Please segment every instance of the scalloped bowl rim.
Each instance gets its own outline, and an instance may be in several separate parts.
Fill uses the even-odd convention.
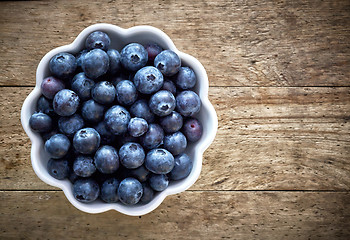
[[[154,210],[162,203],[166,196],[182,192],[192,186],[198,178],[200,174],[202,166],[202,158],[203,152],[207,149],[214,139],[218,128],[218,122],[215,110],[208,98],[208,94],[209,84],[207,75],[205,70],[201,63],[195,58],[178,50],[170,38],[164,32],[157,28],[150,26],[137,26],[126,29],[110,24],[101,23],[89,26],[82,31],[71,44],[55,48],[46,54],[41,60],[37,68],[36,75],[36,86],[26,99],[23,104],[21,111],[21,123],[26,133],[29,137],[32,143],[31,152],[31,160],[33,169],[39,178],[44,182],[48,184],[62,189],[68,200],[77,208],[88,213],[99,213],[111,210],[115,210],[121,213],[132,216],[140,216],[148,213]],[[128,206],[118,203],[81,203],[74,198],[72,191],[72,184],[67,180],[59,181],[47,174],[43,174],[43,170],[39,163],[39,158],[42,157],[41,151],[43,151],[43,143],[39,135],[31,130],[29,126],[29,119],[33,111],[34,102],[41,96],[40,85],[44,76],[45,66],[54,55],[60,52],[73,52],[85,39],[89,33],[98,30],[115,32],[122,36],[126,39],[133,34],[142,33],[150,33],[156,35],[162,41],[167,48],[172,50],[178,54],[182,61],[186,61],[191,67],[195,67],[195,71],[200,77],[197,81],[201,81],[199,91],[199,95],[202,102],[201,112],[204,108],[208,113],[206,117],[206,121],[210,121],[210,129],[207,133],[205,138],[203,138],[193,147],[194,151],[195,161],[191,174],[180,184],[169,186],[165,191],[161,192],[149,203],[144,205]]]

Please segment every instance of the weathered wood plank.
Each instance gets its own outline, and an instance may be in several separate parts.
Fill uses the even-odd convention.
[[[333,239],[348,239],[350,235],[350,208],[349,193],[272,192],[187,192],[168,197],[158,209],[151,213],[140,218],[126,216],[113,211],[101,214],[93,215],[81,212],[73,207],[64,196],[63,192],[0,192],[0,198],[2,205],[0,212],[0,239],[7,239],[78,239],[102,239],[214,239]]]
[[[179,49],[198,58],[207,69],[211,86],[349,86],[350,70],[350,32],[348,27],[350,23],[350,2],[346,0],[336,1],[247,1],[243,0],[227,2],[223,0],[209,1],[168,1],[156,0],[152,1],[138,0],[131,3],[123,1],[105,0],[84,2],[76,1],[4,2],[0,3],[0,57],[1,67],[0,85],[34,85],[36,67],[43,55],[55,47],[70,43],[81,30],[91,24],[99,22],[108,22],[124,27],[149,24],[164,30],[174,41]]]
[[[350,125],[349,121],[350,111],[350,88],[345,87],[331,88],[280,88],[276,87],[260,88],[222,88],[212,87],[209,92],[210,98],[216,109],[219,119],[219,130],[215,141],[205,153],[202,173],[200,178],[191,189],[210,190],[243,190],[247,189],[290,190],[350,190],[350,149],[349,141]],[[31,88],[6,87],[0,89],[0,113],[1,117],[0,180],[0,189],[55,189],[41,182],[35,175],[30,164],[30,143],[20,124],[20,109],[26,95],[30,92]]]

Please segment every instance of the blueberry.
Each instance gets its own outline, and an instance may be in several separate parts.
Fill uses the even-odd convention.
[[[127,132],[123,134],[118,136],[118,144],[121,146],[129,142],[139,142],[139,138],[134,137],[132,136]]]
[[[179,57],[176,53],[171,50],[165,50],[158,54],[154,60],[154,66],[159,69],[161,73],[162,72],[163,75],[168,76],[172,76],[176,74],[179,70],[181,65],[181,61]]]
[[[191,68],[187,67],[181,67],[175,79],[175,82],[177,86],[181,89],[186,90],[194,87],[197,81],[196,76],[194,72]]]
[[[38,100],[37,103],[37,111],[44,113],[50,116],[53,116],[55,114],[53,109],[52,102],[50,101],[42,95]]]
[[[131,119],[128,125],[128,131],[131,136],[135,137],[139,137],[145,133],[147,132],[148,128],[148,124],[146,120],[144,119],[135,117]]]
[[[74,161],[73,166],[73,170],[77,176],[84,177],[90,177],[96,170],[96,168],[93,161],[94,161],[91,157],[82,155],[79,155]]]
[[[118,102],[123,105],[131,105],[136,101],[138,96],[137,91],[135,86],[132,81],[126,80],[121,80],[116,86],[116,93]]]
[[[145,203],[145,204],[150,202],[153,198],[154,196],[154,192],[150,186],[146,183],[142,183],[143,190],[143,194],[140,200],[140,202]]]
[[[41,138],[42,136],[43,141],[45,141],[45,142],[49,139],[54,135],[60,133],[57,131],[59,130],[55,128],[51,130],[51,131],[43,133],[41,133]]]
[[[173,112],[166,116],[160,119],[160,124],[163,129],[166,133],[173,133],[179,131],[183,125],[183,118],[180,114],[175,111],[173,111]]]
[[[194,142],[198,141],[201,137],[203,132],[203,128],[202,125],[199,120],[198,120],[194,118],[190,118],[185,121],[185,122],[182,130],[184,134],[189,142]]]
[[[139,202],[143,194],[143,189],[141,183],[137,180],[133,178],[125,178],[120,184],[118,190],[118,194],[119,200],[123,203],[127,205],[133,205]]]
[[[49,99],[53,99],[56,93],[65,88],[65,85],[61,80],[51,76],[52,77],[49,77],[45,78],[41,84],[41,91],[44,96]]]
[[[68,89],[63,89],[56,94],[53,100],[53,108],[56,113],[61,116],[70,116],[74,114],[77,110],[79,106],[80,100],[78,96],[75,92]]]
[[[74,76],[74,77],[71,84],[71,89],[78,94],[79,98],[84,101],[90,99],[91,97],[91,90],[95,83],[94,81],[86,77],[85,73],[81,72]]]
[[[104,121],[101,121],[94,127],[96,131],[100,134],[101,140],[101,144],[105,144],[110,145],[115,141],[115,135],[110,132],[106,125]]]
[[[68,177],[69,181],[74,184],[75,181],[81,178],[77,175],[75,173],[73,170],[73,169],[70,168],[69,170]]]
[[[119,157],[117,151],[114,147],[106,145],[104,145],[97,150],[95,154],[94,159],[96,167],[101,173],[108,174],[114,173],[119,167]]]
[[[170,173],[168,174],[171,180],[180,180],[188,176],[192,170],[193,166],[193,162],[192,160],[187,154],[183,153],[175,157],[175,163],[174,167]]]
[[[88,178],[89,179],[79,179],[74,182],[73,187],[73,192],[74,196],[77,200],[81,202],[86,203],[92,202],[98,198],[100,191],[98,183],[92,179]]]
[[[51,176],[55,178],[55,179],[62,180],[68,177],[69,173],[69,167],[68,160],[66,159],[54,159],[50,158],[47,164],[47,166],[48,172]]]
[[[141,142],[144,147],[148,149],[152,149],[157,147],[161,145],[163,143],[164,133],[163,129],[157,124],[150,124],[148,128],[148,130],[145,134],[141,136]]]
[[[110,45],[111,40],[110,40],[109,36],[105,33],[100,31],[97,31],[90,33],[86,39],[85,43],[85,47],[89,50],[94,49],[101,49],[105,51],[107,51]]]
[[[98,148],[100,145],[100,136],[98,132],[95,129],[91,128],[83,128],[76,132],[73,139],[73,143],[74,149],[78,152],[82,154],[91,154],[95,152]]]
[[[164,80],[164,81],[163,85],[161,89],[164,90],[166,90],[170,92],[175,96],[177,91],[176,87],[173,81],[169,80]]]
[[[67,154],[69,149],[71,145],[69,140],[65,135],[61,134],[56,134],[51,137],[45,142],[45,149],[46,151],[51,157],[52,158],[58,159],[63,157]]]
[[[96,123],[102,120],[104,116],[104,106],[98,103],[91,99],[83,103],[82,106],[81,110],[82,116],[86,121],[92,123]]]
[[[118,201],[119,200],[118,197],[117,193],[119,185],[119,181],[115,178],[110,178],[103,182],[103,183],[101,187],[101,199],[106,202],[109,203],[114,203]]]
[[[60,117],[58,121],[58,127],[60,131],[66,135],[66,136],[71,137],[75,134],[75,132],[84,127],[84,121],[82,117],[78,114],[74,114],[74,115],[67,117]]]
[[[157,115],[163,117],[170,114],[175,108],[176,106],[176,102],[175,98],[172,94],[171,92],[165,90],[161,90],[152,95],[149,101],[149,106],[152,112]]]
[[[94,49],[87,53],[84,58],[82,62],[82,68],[86,75],[87,76],[92,79],[95,79],[103,75],[108,72],[109,66],[109,58],[107,54],[107,53],[102,50],[98,49]]]
[[[113,49],[111,49],[107,51],[107,55],[109,56],[109,73],[113,75],[117,74],[121,69],[121,65],[120,58],[121,58],[120,54],[117,50]]]
[[[196,93],[192,91],[186,90],[177,95],[176,100],[176,108],[179,113],[184,116],[192,116],[197,113],[199,112],[201,106],[201,102],[199,97]]]
[[[143,182],[147,181],[149,175],[149,171],[144,167],[146,166],[142,165],[141,166],[135,169],[132,169],[131,172],[131,176],[135,177],[136,178],[141,182]]]
[[[116,87],[118,83],[124,80],[126,80],[129,78],[121,74],[116,76],[111,77],[111,83]]]
[[[145,94],[151,94],[157,91],[162,87],[164,80],[162,73],[156,68],[151,66],[146,66],[137,71],[135,75],[133,80],[138,91]]]
[[[52,120],[47,114],[41,113],[34,113],[31,117],[30,116],[29,125],[33,131],[41,133],[48,132],[52,129]]]
[[[88,54],[88,50],[85,49],[81,51],[76,55],[76,58],[77,68],[81,69],[82,65],[82,62],[86,54],[87,52]]]
[[[91,95],[93,99],[97,102],[101,104],[109,104],[113,102],[115,98],[116,91],[115,88],[112,83],[111,83],[107,81],[102,81],[95,84],[91,91]]]
[[[166,174],[170,172],[173,169],[174,165],[174,158],[172,154],[168,151],[164,149],[160,148],[156,149],[154,149],[148,152],[145,159],[145,167],[150,171],[156,174]]]
[[[157,55],[163,50],[158,44],[154,43],[148,43],[146,46],[145,44],[145,48],[148,54],[148,62],[153,63],[154,60]]]
[[[169,180],[167,176],[168,175],[162,174],[152,174],[149,179],[149,184],[152,189],[159,192],[162,191],[163,191],[167,188],[169,184]]]
[[[52,57],[49,63],[49,68],[51,73],[55,76],[61,79],[67,79],[71,78],[74,74],[77,67],[76,59],[75,58],[72,54],[68,53],[59,53]]]
[[[155,117],[153,113],[151,111],[146,100],[145,99],[141,99],[137,101],[130,107],[130,113],[135,117],[143,118],[144,119],[149,123],[155,122],[154,121]]]
[[[130,71],[136,71],[140,69],[146,65],[148,60],[148,54],[145,48],[141,45],[137,43],[130,43],[123,48],[121,52],[121,62],[124,68],[125,68]]]
[[[104,120],[106,124],[109,129],[113,134],[118,135],[125,133],[127,130],[128,125],[131,117],[130,116],[129,112],[123,107],[118,105],[114,105],[116,106],[113,106],[105,113]]]
[[[164,137],[164,148],[166,149],[174,155],[177,155],[181,153],[186,149],[187,145],[187,140],[184,134],[180,132],[175,132],[175,133],[168,135]]]
[[[129,142],[125,144],[120,148],[119,153],[120,161],[122,165],[129,169],[134,169],[140,167],[144,162],[145,157],[145,153],[143,149],[140,144],[131,142]]]

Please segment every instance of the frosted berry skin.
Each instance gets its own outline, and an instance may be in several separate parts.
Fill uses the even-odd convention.
[[[141,118],[145,119],[148,123],[153,123],[155,119],[155,116],[150,109],[146,100],[144,99],[139,99],[141,100],[137,100],[130,108],[130,112],[132,116]]]
[[[156,115],[162,117],[169,115],[175,108],[176,106],[176,101],[174,96],[173,96],[171,92],[165,90],[161,90],[152,95],[149,101],[149,106],[152,112]]]
[[[110,104],[114,101],[116,93],[115,86],[114,88],[113,84],[107,81],[103,81],[96,83],[92,89],[91,90],[91,95],[94,101],[98,102],[98,103],[106,105]]]
[[[109,58],[109,68],[108,72],[112,75],[116,75],[121,69],[121,64],[120,60],[121,58],[120,54],[117,50],[113,49],[109,49],[107,52],[107,54]]]
[[[82,62],[86,54],[87,52],[88,54],[88,50],[84,49],[85,50],[80,51],[76,56],[77,69],[80,70],[81,70],[82,64]]]
[[[194,118],[190,118],[186,120],[183,126],[182,132],[183,132],[189,142],[197,142],[201,137],[203,133],[203,129],[202,125],[198,119]]]
[[[51,158],[57,159],[62,158],[67,154],[69,149],[71,145],[69,140],[65,135],[61,134],[56,134],[51,137],[45,142],[45,148],[46,152],[50,155]]]
[[[79,179],[74,182],[73,187],[73,194],[76,200],[81,201],[79,202],[87,203],[95,201],[98,197],[100,193],[100,189],[98,183],[94,180],[92,178],[89,178],[85,179]]]
[[[100,49],[94,49],[92,50],[86,54],[82,62],[82,68],[87,77],[88,77],[94,80],[103,75],[106,74],[109,68],[109,58],[106,52]]]
[[[55,178],[55,179],[62,180],[68,177],[69,173],[69,164],[67,159],[54,159],[50,158],[47,164],[47,166],[48,172],[51,176]]]
[[[119,157],[117,151],[114,147],[106,145],[104,145],[97,150],[94,157],[95,166],[101,173],[108,174],[114,173],[119,167]]]
[[[62,52],[57,54],[53,57],[51,59],[49,63],[49,68],[51,73],[58,78],[66,80],[71,78],[74,74],[77,67],[77,65],[75,57],[71,54]]]
[[[37,106],[37,111],[41,112],[50,116],[53,116],[51,115],[55,114],[52,106],[52,101],[50,101],[42,95],[38,100],[37,103],[36,108]]]
[[[45,78],[41,84],[41,91],[44,96],[49,99],[53,99],[57,92],[58,92],[65,88],[65,85],[63,81],[57,78],[51,76],[46,78]]]
[[[106,124],[106,125],[112,133],[116,135],[120,135],[126,132],[127,132],[128,125],[131,118],[129,113],[124,107],[117,105],[116,105],[112,107],[105,113],[104,120]]]
[[[137,99],[138,95],[137,90],[135,86],[132,81],[126,80],[122,80],[117,84],[115,88],[117,100],[121,105],[132,105]]]
[[[84,121],[82,117],[78,114],[74,114],[74,115],[67,117],[60,117],[58,121],[58,127],[61,132],[67,136],[70,137],[74,136],[75,132],[84,127]]]
[[[130,43],[123,48],[120,54],[121,54],[121,63],[123,67],[130,71],[136,71],[140,69],[146,65],[148,60],[148,54],[145,48],[141,45],[137,43]]]
[[[98,148],[100,145],[100,136],[98,132],[95,129],[91,128],[83,128],[76,132],[73,139],[73,143],[74,149],[78,152],[82,154],[91,154],[95,152]]]
[[[143,194],[143,188],[140,182],[134,178],[125,178],[120,184],[118,190],[118,194],[119,200],[123,203],[127,205],[133,205],[137,204],[140,200]]]
[[[104,202],[111,203],[119,202],[118,201],[119,199],[117,193],[120,182],[115,178],[110,178],[106,180],[105,180],[102,185],[101,188],[101,195],[100,193],[101,198]]]
[[[128,132],[131,136],[135,137],[139,137],[146,133],[148,129],[148,125],[147,121],[141,118],[138,118],[136,117],[131,119],[128,125]]]
[[[154,196],[154,192],[152,188],[150,187],[148,183],[142,183],[143,190],[143,194],[140,200],[140,202],[144,203],[145,204],[149,203],[153,198]]]
[[[94,49],[100,49],[106,51],[108,50],[111,41],[109,37],[106,33],[100,31],[97,31],[90,33],[86,39],[85,43],[85,47],[89,50]]]
[[[149,179],[149,184],[152,189],[159,192],[162,191],[163,191],[168,187],[169,183],[169,179],[168,179],[167,175],[163,174],[152,174]]]
[[[143,182],[147,181],[148,177],[149,177],[149,173],[150,173],[144,165],[141,165],[141,166],[135,169],[132,169],[130,173],[131,173],[131,176],[135,177],[137,179],[141,182]]]
[[[41,133],[48,132],[52,129],[52,119],[47,114],[41,113],[35,113],[30,117],[29,121],[29,125],[33,131]]]
[[[145,134],[141,136],[141,143],[143,147],[147,149],[151,149],[155,148],[159,146],[163,143],[164,133],[163,129],[157,124],[150,124],[148,128],[148,130]]]
[[[82,104],[81,112],[84,120],[90,123],[97,123],[103,120],[105,107],[91,99]]]
[[[158,148],[149,151],[146,156],[145,163],[145,167],[150,171],[153,173],[158,174],[166,174],[170,172],[173,169],[174,165],[174,158],[172,154],[168,151],[164,149],[160,148]]]
[[[178,87],[183,90],[185,90],[190,89],[194,87],[197,81],[196,75],[192,69],[188,67],[180,67],[179,71],[175,78],[175,82],[177,86]]]
[[[185,150],[187,146],[187,142],[186,138],[183,133],[179,132],[175,132],[175,133],[168,135],[167,134],[164,138],[164,148],[166,149],[170,152],[175,156],[185,151]]]
[[[148,54],[148,61],[149,63],[153,63],[154,60],[157,55],[161,52],[162,52],[163,49],[158,44],[154,43],[150,43],[146,45],[145,44],[145,48]]]
[[[80,177],[90,177],[96,170],[96,168],[94,164],[94,160],[91,157],[83,155],[79,155],[74,161],[73,166],[73,170],[76,175]]]
[[[178,131],[182,128],[183,124],[183,118],[180,114],[175,111],[173,111],[173,112],[166,116],[160,119],[160,124],[166,133],[173,133]]]
[[[77,110],[79,106],[80,100],[77,94],[74,92],[68,89],[63,89],[56,94],[53,100],[53,108],[56,113],[61,116],[70,116],[74,114]]]
[[[141,145],[137,143],[129,142],[127,143],[126,143],[120,148],[119,153],[120,161],[123,166],[129,169],[135,169],[141,166],[144,162],[145,157],[145,153]]]
[[[81,72],[74,76],[74,77],[71,84],[71,89],[78,94],[79,98],[84,101],[90,99],[91,97],[91,90],[95,84],[95,82],[87,77],[85,74],[86,73]]]
[[[176,110],[183,116],[188,117],[192,116],[200,111],[201,103],[199,96],[194,92],[192,91],[187,90],[178,94],[176,98]]]
[[[110,132],[106,125],[107,124],[103,121],[101,121],[95,126],[94,127],[96,131],[100,134],[101,140],[101,144],[104,145],[111,145],[115,140],[116,136]]]
[[[164,81],[163,85],[161,89],[164,90],[166,90],[170,92],[175,96],[177,91],[176,87],[173,81],[169,80],[164,80]]]
[[[185,178],[191,173],[193,166],[193,162],[192,160],[187,154],[183,153],[175,157],[175,163],[174,167],[170,173],[167,175],[169,176],[171,180],[180,180]]]
[[[158,54],[154,60],[154,66],[165,76],[172,76],[176,74],[179,70],[181,66],[181,61],[179,57],[176,53],[171,50],[165,50]]]
[[[137,71],[135,75],[133,80],[136,87],[138,91],[144,94],[151,94],[157,91],[162,87],[164,80],[164,78],[162,74],[157,68],[150,66],[146,66]]]

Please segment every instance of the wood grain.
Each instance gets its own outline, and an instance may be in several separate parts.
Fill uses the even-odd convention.
[[[96,239],[96,237],[107,239],[246,239],[347,239],[350,235],[350,210],[349,193],[267,192],[187,192],[168,197],[158,209],[151,213],[141,217],[131,217],[112,211],[106,213],[93,215],[84,213],[74,208],[67,200],[62,192],[4,192],[0,193],[1,206],[0,239],[68,239]]]
[[[288,88],[270,87],[265,88],[239,87],[211,87],[209,92],[210,98],[216,109],[219,119],[219,128],[215,141],[204,154],[202,173],[198,181],[191,189],[196,190],[335,190],[350,190],[350,146],[349,141],[350,125],[349,121],[350,111],[350,88],[346,87],[328,88],[323,87],[303,88],[292,87]],[[0,189],[55,189],[42,182],[33,172],[30,161],[30,143],[20,124],[20,109],[25,97],[33,88],[3,87],[0,91],[0,113],[1,117],[0,180]]]
[[[126,28],[136,25],[152,25],[161,29],[169,35],[179,49],[196,57],[207,69],[211,86],[349,86],[350,72],[350,2],[346,0],[304,1],[247,1],[243,0],[235,1],[218,0],[214,1],[170,1],[156,0],[152,1],[140,0],[130,2],[109,0],[99,1],[53,1],[7,2],[0,2],[0,63],[0,85],[20,85],[33,86],[35,82],[35,69],[43,55],[53,48],[70,43],[82,29],[94,23],[103,22],[111,23]]]

